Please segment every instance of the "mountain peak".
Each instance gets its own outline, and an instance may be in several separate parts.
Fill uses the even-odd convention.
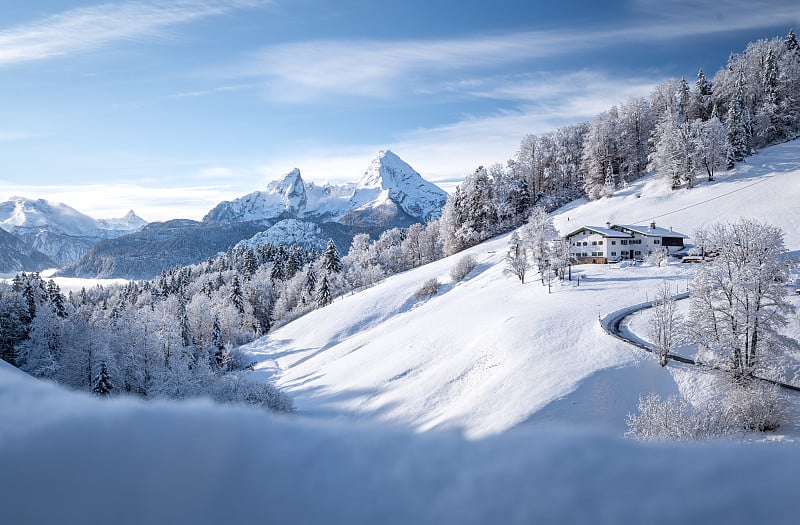
[[[377,188],[388,189],[393,188],[409,179],[421,178],[421,176],[409,165],[398,156],[391,151],[387,149],[385,150],[380,150],[367,169],[361,178],[358,184],[358,188]]]
[[[362,190],[373,190],[378,189],[387,191],[389,197],[407,213],[412,216],[425,220],[439,214],[447,198],[447,194],[435,185],[427,181],[407,163],[389,149],[379,151],[358,183],[358,188]]]
[[[295,168],[288,173],[279,181],[273,181],[268,186],[268,192],[278,194],[281,198],[287,211],[291,213],[296,213],[305,206],[307,200],[304,183],[298,168]]]

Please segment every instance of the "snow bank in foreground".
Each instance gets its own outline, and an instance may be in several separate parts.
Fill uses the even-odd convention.
[[[788,446],[718,444],[656,447],[598,434],[537,432],[524,428],[480,441],[467,441],[451,433],[411,434],[350,423],[320,422],[273,416],[250,409],[215,406],[208,402],[150,403],[118,399],[106,401],[70,392],[0,367],[0,512],[4,523],[531,523],[756,523],[790,519],[800,511],[794,480],[800,448]]]

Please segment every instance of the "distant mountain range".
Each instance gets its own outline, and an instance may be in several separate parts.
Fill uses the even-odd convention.
[[[7,272],[22,270],[37,271],[43,269],[42,265],[53,267],[63,266],[76,262],[96,244],[102,240],[118,237],[139,229],[147,223],[132,211],[122,218],[106,220],[96,220],[64,204],[51,202],[41,199],[36,200],[19,197],[14,197],[0,204],[0,228],[23,244],[14,243],[5,234],[2,246],[3,250],[0,271]]]
[[[48,257],[20,239],[0,228],[0,273],[11,273],[23,270],[28,271],[40,271],[45,269],[54,267],[55,263]]]
[[[332,238],[341,252],[346,252],[354,235],[364,232],[375,236],[392,227],[404,227],[439,216],[447,198],[446,192],[429,182],[395,154],[388,151],[380,151],[358,182],[341,185],[319,185],[304,182],[298,169],[294,169],[280,180],[269,183],[265,191],[257,191],[234,200],[220,203],[207,213],[202,222],[179,220],[150,224],[133,232],[96,242],[81,259],[63,269],[61,275],[88,277],[124,277],[138,279],[154,277],[161,271],[177,265],[195,264],[242,242],[252,245],[269,243],[321,249]]]

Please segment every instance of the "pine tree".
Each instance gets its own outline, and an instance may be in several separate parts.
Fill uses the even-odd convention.
[[[274,286],[277,282],[285,280],[286,274],[284,267],[284,261],[282,257],[276,256],[273,261],[272,266],[270,272],[270,281]]]
[[[694,88],[691,93],[689,108],[689,121],[693,121],[699,119],[705,121],[711,117],[713,106],[713,95],[712,84],[709,82],[702,69],[699,69],[697,79]]]
[[[316,297],[317,304],[319,308],[324,307],[332,303],[333,299],[331,291],[329,285],[327,275],[323,275],[318,287]]]
[[[242,294],[242,291],[238,276],[234,275],[231,284],[231,288],[229,298],[229,300],[236,309],[240,315],[244,314],[245,310],[244,305],[244,298]]]
[[[108,368],[105,362],[101,362],[100,370],[97,376],[94,380],[92,388],[92,392],[99,396],[108,396],[112,391],[114,389],[110,379]]]
[[[800,54],[800,45],[798,41],[795,33],[792,27],[789,31],[784,41],[787,50],[793,53]]]
[[[729,108],[726,120],[726,124],[728,129],[727,138],[728,153],[727,164],[728,169],[732,169],[736,162],[742,161],[750,152],[750,126],[749,117],[746,106],[744,79],[744,69],[740,68],[738,74],[735,91],[732,99],[729,104]]]
[[[215,314],[212,326],[212,345],[214,352],[215,361],[218,365],[222,363],[222,355],[225,348],[225,343],[218,315]]]
[[[317,286],[317,276],[313,264],[308,264],[305,279],[305,290],[309,297],[313,297]]]
[[[334,242],[330,239],[325,250],[322,255],[322,266],[328,274],[340,273],[342,269],[341,259]]]
[[[57,284],[51,279],[47,282],[47,294],[49,302],[51,303],[56,313],[59,317],[66,317],[66,309],[64,303],[64,299]]]

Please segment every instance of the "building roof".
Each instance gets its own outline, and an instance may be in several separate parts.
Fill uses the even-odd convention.
[[[583,226],[568,234],[566,237],[569,238],[575,235],[584,230],[588,230],[599,234],[605,237],[618,238],[628,238],[632,237],[632,235],[618,230],[610,229],[606,227],[588,226]]]
[[[641,235],[651,237],[669,237],[688,238],[687,235],[666,228],[658,227],[653,227],[646,225],[625,225],[621,224],[619,225],[614,225],[613,228],[619,228],[640,234]]]

